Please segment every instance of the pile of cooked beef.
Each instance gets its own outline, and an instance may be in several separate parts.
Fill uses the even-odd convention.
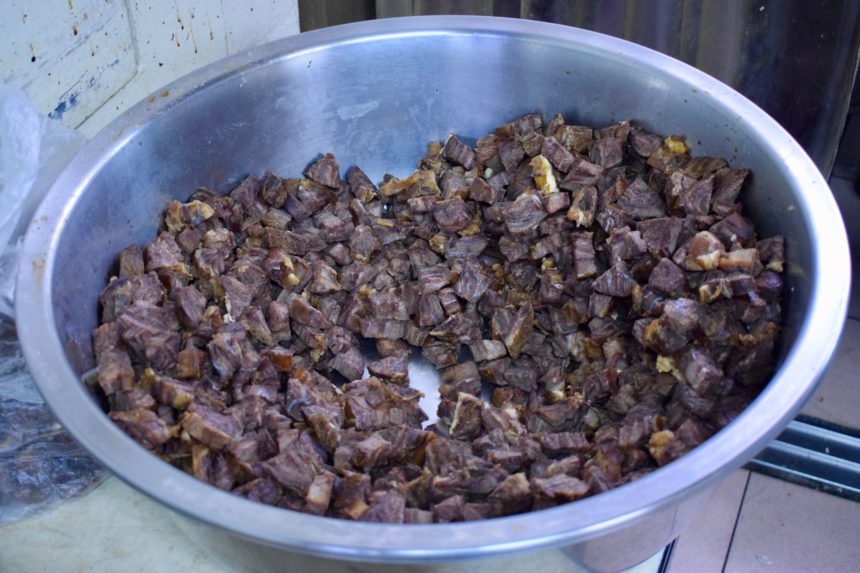
[[[503,516],[558,505],[622,485],[680,457],[731,421],[768,382],[780,317],[783,238],[758,239],[738,200],[749,173],[715,157],[692,157],[682,137],[660,137],[625,122],[601,129],[566,124],[562,116],[528,115],[501,126],[471,147],[452,135],[445,144],[431,144],[417,171],[403,179],[387,175],[377,187],[357,166],[343,174],[335,158],[326,154],[308,167],[303,178],[249,177],[225,196],[199,188],[186,203],[169,203],[157,239],[142,248],[133,244],[120,253],[118,271],[101,294],[102,324],[94,333],[98,385],[106,397],[112,421],[162,459],[215,486],[253,500],[298,511],[357,520],[412,523],[447,522]],[[414,348],[442,373],[437,422],[428,426],[407,372]],[[361,350],[375,343],[375,356]]]

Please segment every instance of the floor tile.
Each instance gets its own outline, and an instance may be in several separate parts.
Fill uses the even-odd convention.
[[[700,573],[719,573],[723,566],[750,473],[745,470],[738,470],[726,478],[716,491],[710,501],[693,524],[676,540],[667,571],[671,573],[686,573],[694,571]]]
[[[849,428],[860,429],[860,378],[858,374],[860,370],[860,320],[848,319],[846,323],[842,338],[828,370],[814,394],[802,409],[801,413]]]
[[[724,572],[729,573],[778,572],[782,573],[835,572],[857,571],[860,560],[860,545],[857,532],[860,528],[860,504],[759,474],[751,474]]]

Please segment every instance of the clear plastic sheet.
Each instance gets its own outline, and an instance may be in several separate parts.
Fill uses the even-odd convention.
[[[87,491],[103,477],[104,471],[63,429],[54,419],[39,393],[27,369],[16,334],[13,320],[15,275],[17,270],[21,239],[35,210],[55,178],[84,142],[83,137],[56,121],[37,114],[23,94],[0,84],[0,526],[15,521]]]

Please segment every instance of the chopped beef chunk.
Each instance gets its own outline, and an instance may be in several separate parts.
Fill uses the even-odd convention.
[[[318,156],[298,178],[250,175],[223,197],[201,188],[186,203],[168,202],[158,236],[146,246],[130,245],[119,253],[118,270],[99,295],[101,325],[92,334],[98,375],[92,389],[109,405],[111,419],[142,446],[207,483],[255,501],[316,515],[383,523],[447,523],[506,516],[567,503],[626,483],[677,459],[734,419],[768,382],[779,328],[786,244],[782,237],[759,238],[740,201],[749,170],[731,168],[723,158],[691,156],[683,137],[651,134],[626,121],[599,129],[567,124],[560,113],[545,123],[539,114],[529,114],[499,127],[472,146],[456,136],[430,145],[417,170],[404,179],[386,175],[378,186],[357,166],[342,174],[333,154]],[[408,376],[414,350],[441,374],[437,418],[431,426]]]

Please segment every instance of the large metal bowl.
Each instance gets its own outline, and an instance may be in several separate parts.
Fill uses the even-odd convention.
[[[46,401],[73,436],[116,475],[169,507],[253,541],[278,548],[345,560],[411,563],[496,555],[530,549],[560,547],[570,559],[596,569],[616,570],[647,558],[682,530],[721,478],[752,457],[787,424],[814,388],[833,351],[843,325],[849,291],[849,254],[843,223],[825,180],[797,143],[781,127],[747,99],[703,73],[653,51],[603,35],[550,24],[492,18],[432,17],[374,21],[301,34],[228,58],[181,79],[132,108],[95,137],[62,174],[38,212],[26,238],[26,257],[18,283],[18,327],[26,358]],[[443,139],[451,132],[475,137],[520,114],[563,112],[568,120],[597,125],[629,118],[657,132],[685,134],[697,154],[721,155],[755,173],[743,201],[764,236],[781,232],[787,239],[785,326],[779,353],[780,368],[757,400],[732,424],[685,457],[639,480],[599,496],[540,512],[477,523],[413,526],[377,525],[316,517],[256,504],[210,487],[150,455],[114,425],[79,380],[92,365],[89,334],[98,322],[97,297],[122,246],[152,240],[158,215],[170,199],[185,199],[198,185],[224,191],[249,172],[299,173],[318,152],[333,151],[342,165],[360,164],[377,181],[387,171],[410,173],[428,140]]]

